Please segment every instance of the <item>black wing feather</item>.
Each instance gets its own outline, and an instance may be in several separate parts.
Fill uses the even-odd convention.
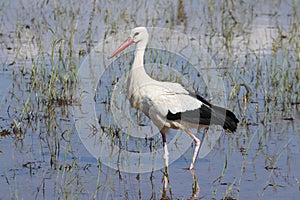
[[[168,111],[167,118],[169,120],[176,121],[180,120],[194,124],[205,125],[215,124],[216,125],[220,125],[226,130],[233,132],[235,132],[237,128],[237,125],[239,122],[234,113],[231,111],[221,107],[212,105],[206,100],[202,97],[196,94],[196,98],[203,103],[201,107],[197,109],[183,112],[172,113],[171,111]]]

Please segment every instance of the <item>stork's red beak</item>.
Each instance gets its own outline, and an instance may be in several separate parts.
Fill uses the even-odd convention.
[[[111,58],[115,56],[125,49],[133,43],[134,43],[134,40],[132,38],[128,38],[123,44],[121,44],[119,48],[108,57]]]

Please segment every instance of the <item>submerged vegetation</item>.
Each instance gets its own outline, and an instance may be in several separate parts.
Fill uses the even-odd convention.
[[[300,8],[295,0],[257,1],[188,1],[148,1],[142,2],[94,1],[38,1],[22,0],[0,2],[0,80],[1,84],[0,121],[0,198],[23,199],[27,198],[88,199],[156,199],[169,196],[178,199],[202,197],[206,199],[265,199],[296,199],[300,185],[300,174],[298,169],[300,157],[299,151],[300,131],[299,125],[300,111],[300,28]],[[136,26],[160,27],[173,29],[188,34],[204,48],[216,63],[217,69],[222,75],[227,94],[228,106],[237,113],[242,122],[237,136],[225,135],[221,137],[213,151],[205,158],[197,162],[194,174],[190,176],[189,172],[182,169],[190,159],[192,147],[177,161],[168,168],[169,191],[162,191],[162,178],[165,172],[159,171],[143,174],[130,174],[108,168],[91,156],[80,141],[75,128],[71,110],[73,105],[80,105],[81,98],[76,98],[77,86],[77,72],[81,63],[96,45],[111,36]],[[134,150],[135,140],[131,141],[113,123],[110,114],[111,91],[122,75],[122,69],[112,65],[111,69],[106,71],[105,80],[100,81],[96,92],[95,101],[99,104],[96,109],[101,127],[116,143],[124,148]],[[199,81],[184,73],[184,81],[173,71],[169,73],[158,65],[156,69],[164,75],[148,67],[149,74],[158,79],[174,79],[190,86],[196,91],[206,95],[205,86],[196,85]],[[153,137],[141,142],[145,151],[160,147],[160,137]],[[146,126],[148,122],[145,117],[133,111],[140,126]],[[163,58],[153,56],[150,51],[149,58],[163,66]]]

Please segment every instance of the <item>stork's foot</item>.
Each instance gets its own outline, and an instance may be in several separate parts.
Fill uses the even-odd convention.
[[[189,168],[187,169],[191,171],[194,170],[194,159],[191,163]]]
[[[194,165],[190,164],[192,165],[188,168],[188,170],[193,171],[194,169]]]

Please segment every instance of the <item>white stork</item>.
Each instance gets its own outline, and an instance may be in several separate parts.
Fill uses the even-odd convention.
[[[194,164],[200,145],[200,140],[188,129],[193,128],[208,126],[211,124],[220,125],[227,131],[231,132],[235,132],[239,121],[236,117],[234,113],[224,108],[212,105],[199,95],[195,95],[186,90],[183,86],[178,83],[163,82],[152,79],[145,71],[143,64],[144,60],[144,54],[148,41],[148,33],[146,27],[138,27],[131,30],[130,37],[113,53],[108,57],[110,58],[114,57],[131,44],[136,43],[135,56],[131,71],[130,71],[127,84],[127,96],[131,104],[131,106],[141,111],[150,118],[159,129],[162,136],[164,151],[165,165],[168,166],[168,160],[169,154],[166,139],[166,133],[170,128],[183,130],[195,141],[196,145],[191,163],[189,168],[190,170],[194,168]]]

